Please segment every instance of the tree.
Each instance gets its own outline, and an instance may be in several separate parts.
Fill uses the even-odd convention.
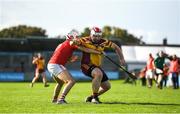
[[[112,37],[111,31],[112,33],[112,28],[109,26],[104,26],[102,30],[103,34],[103,37],[110,39],[108,38]]]
[[[90,34],[90,28],[88,27],[87,26],[81,34],[81,37],[89,36]]]
[[[140,38],[138,38],[133,35],[129,33],[128,32],[127,30],[123,29],[122,29],[118,27],[105,26],[102,28],[103,38],[114,39],[116,39],[120,41],[125,44],[141,44],[145,42],[142,42]],[[81,32],[81,37],[88,36],[90,35],[90,31],[89,27],[86,27],[82,33]]]
[[[118,38],[119,39],[123,42],[127,44],[140,44],[143,42],[139,39],[141,38],[138,38],[131,34],[127,32],[127,30],[116,27],[113,27],[113,33],[112,37],[114,38]]]
[[[39,27],[35,27],[23,25],[18,25],[20,26],[15,26],[8,28],[6,28],[0,31],[0,38],[25,38],[30,36],[43,37],[47,37],[46,32],[47,31]]]
[[[113,37],[118,38],[119,38],[123,39],[124,35],[125,37],[126,31],[123,31],[122,29],[115,27],[113,27],[113,31],[114,29],[113,33]]]

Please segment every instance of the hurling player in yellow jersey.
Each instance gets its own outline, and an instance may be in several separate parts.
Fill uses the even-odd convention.
[[[86,98],[86,102],[90,102],[98,104],[102,102],[99,101],[98,95],[99,96],[109,90],[111,87],[110,83],[106,74],[101,67],[102,55],[83,52],[83,54],[81,62],[81,69],[84,74],[92,78],[92,94]],[[89,48],[97,50],[103,52],[105,48],[110,48],[114,49],[117,55],[118,55],[119,63],[122,65],[126,64],[125,63],[121,48],[114,43],[106,39],[103,39],[101,29],[100,29],[97,27],[92,28],[92,29],[89,37],[85,37],[80,39],[80,44],[87,48]]]
[[[36,56],[34,57],[33,58],[32,64],[35,64],[35,68],[36,66],[35,71],[35,77],[33,79],[31,85],[30,83],[30,87],[34,87],[33,86],[36,80],[38,80],[39,76],[41,75],[43,79],[44,87],[48,87],[49,85],[47,83],[45,72],[45,60],[41,54],[42,53],[38,53],[37,58]]]

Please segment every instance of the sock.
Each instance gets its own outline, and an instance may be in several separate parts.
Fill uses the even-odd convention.
[[[63,93],[62,93],[60,97],[60,100],[64,100],[66,95]]]
[[[98,96],[98,93],[93,93],[92,97],[95,98],[99,97]]]
[[[53,99],[58,99],[58,96],[53,96]]]

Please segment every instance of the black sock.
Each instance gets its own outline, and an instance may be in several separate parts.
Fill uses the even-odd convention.
[[[92,97],[95,98],[99,97],[98,96],[98,93],[93,93]]]

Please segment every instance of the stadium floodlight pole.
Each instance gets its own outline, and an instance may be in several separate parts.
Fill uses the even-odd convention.
[[[137,79],[137,77],[131,73],[122,66],[117,63],[114,61],[108,56],[107,55],[104,51],[103,54],[109,61],[110,61],[122,70],[128,74],[128,75],[133,81]]]

